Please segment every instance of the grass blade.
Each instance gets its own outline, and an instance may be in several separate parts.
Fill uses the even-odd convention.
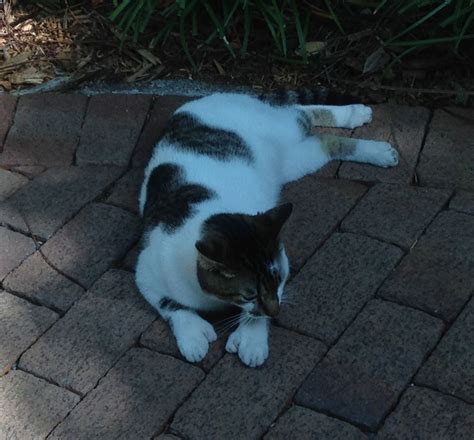
[[[325,0],[326,5],[330,13],[332,18],[335,22],[341,33],[345,35],[346,34],[344,29],[341,24],[338,17],[335,13],[331,5],[331,0]]]
[[[431,11],[418,20],[407,28],[389,40],[386,44],[390,44],[396,40],[400,37],[408,33],[429,19],[447,6],[451,3],[451,0],[446,0],[436,8]]]

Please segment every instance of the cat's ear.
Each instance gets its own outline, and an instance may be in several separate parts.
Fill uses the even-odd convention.
[[[290,216],[292,212],[293,208],[293,203],[285,203],[269,210],[262,214],[261,215],[270,226],[275,236],[279,234],[283,226]]]
[[[203,239],[196,242],[195,246],[198,251],[198,255],[199,261],[202,267],[207,270],[218,269],[224,267],[224,262],[223,264],[225,253],[224,244],[219,241],[215,240],[207,240]]]

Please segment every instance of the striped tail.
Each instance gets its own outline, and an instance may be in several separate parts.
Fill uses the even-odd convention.
[[[259,94],[257,98],[263,101],[276,106],[281,106],[298,104],[305,105],[347,105],[360,103],[360,100],[351,96],[337,93],[325,88],[313,89],[303,88],[295,91],[283,89],[271,92]]]

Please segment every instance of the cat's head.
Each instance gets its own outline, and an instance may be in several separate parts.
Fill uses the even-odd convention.
[[[279,309],[278,288],[285,274],[280,264],[282,247],[280,239],[280,232],[284,224],[291,214],[292,204],[285,204],[256,215],[232,214],[218,214],[212,216],[204,223],[200,238],[195,245],[198,251],[197,272],[199,282],[203,290],[219,299],[240,307],[255,316],[277,316]]]

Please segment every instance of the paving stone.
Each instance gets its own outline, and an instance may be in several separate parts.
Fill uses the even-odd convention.
[[[3,144],[14,117],[14,114],[17,101],[17,98],[11,95],[7,94],[2,94],[0,97],[0,154],[3,149]]]
[[[77,164],[109,164],[121,166],[127,166],[138,139],[150,105],[150,97],[143,95],[96,95],[91,98],[89,104],[76,156]]]
[[[75,215],[84,205],[98,197],[114,180],[118,178],[122,170],[116,167],[87,166],[89,167],[60,167],[50,168],[13,195],[6,203],[10,205],[11,211],[0,210],[0,222],[10,225],[16,229],[28,232],[28,227],[17,211],[21,212],[26,219],[33,234],[40,237],[44,240],[49,239],[58,229]]]
[[[20,188],[28,182],[28,179],[20,174],[11,172],[7,170],[0,168],[0,202],[6,199],[14,193]]]
[[[181,438],[172,434],[162,434],[154,438],[157,440],[181,440]]]
[[[319,180],[312,176],[306,177],[290,184],[284,188],[282,196],[284,200],[294,204],[294,210],[283,232],[283,240],[293,273],[297,272],[309,257],[314,253],[315,249],[323,243],[347,213],[366,191],[365,186],[356,183],[337,180]]]
[[[10,291],[18,293],[30,299],[34,302],[38,302],[48,307],[65,312],[84,292],[84,289],[74,283],[51,267],[45,260],[39,251],[31,255],[5,278],[3,282],[4,288]]]
[[[430,114],[429,110],[421,107],[414,107],[386,104],[373,106],[373,121],[369,124],[356,129],[353,134],[352,138],[377,140],[390,142],[400,153],[400,162],[398,166],[393,168],[381,168],[370,165],[344,162],[338,172],[340,178],[365,181],[376,181],[392,183],[411,183],[426,128]]]
[[[471,299],[466,307],[443,338],[433,353],[428,360],[422,367],[416,378],[417,383],[435,388],[445,393],[454,395],[474,404],[474,299]]]
[[[55,313],[43,307],[39,307],[17,297],[4,292],[0,291],[0,326],[2,334],[0,348],[0,376],[6,373],[12,366],[23,352],[51,325],[55,322],[58,317]]]
[[[297,406],[293,406],[284,414],[278,419],[276,423],[264,437],[265,440],[310,440],[314,439],[321,440],[362,440],[367,439],[367,436],[353,426],[338,420],[302,407]]]
[[[60,230],[47,242],[42,247],[42,251],[46,258],[60,271],[75,280],[83,286],[90,287],[94,281],[116,261],[121,259],[132,245],[137,241],[140,229],[140,223],[138,217],[122,209],[110,205],[100,204],[92,204],[87,206],[72,220]]]
[[[32,165],[30,166],[20,166],[12,167],[11,170],[21,174],[25,176],[30,179],[36,177],[46,170],[46,167],[39,165]]]
[[[270,339],[270,355],[263,367],[257,369],[245,367],[235,355],[226,354],[177,412],[170,429],[184,438],[201,439],[222,439],[226,438],[251,440],[260,438],[291,399],[300,384],[325,352],[324,345],[312,339],[282,329],[272,328]]]
[[[14,122],[8,134],[3,151],[0,155],[0,165],[14,166],[19,165],[43,165],[47,166],[64,165],[70,165],[73,161],[74,153],[78,144],[82,124],[88,98],[79,94],[33,94],[23,96],[19,99]]]
[[[156,318],[155,314],[136,290],[132,273],[118,270],[111,270],[102,276],[94,285],[76,304],[23,355],[20,361],[20,368],[30,371],[67,388],[83,393],[90,391],[97,382],[120,357],[132,346],[139,336],[151,323]]]
[[[0,379],[0,438],[16,440],[37,439],[44,439],[48,434],[67,414],[79,401],[79,396],[21,371],[13,371]]]
[[[335,233],[309,261],[286,289],[286,297],[292,303],[283,307],[277,320],[281,325],[318,338],[329,344],[333,343],[362,308],[369,299],[373,298],[378,287],[392,270],[395,265],[402,256],[401,250],[391,245],[362,236]]]
[[[472,293],[472,281],[474,277],[474,217],[452,211],[446,211],[439,214],[418,242],[409,255],[405,257],[401,263],[382,286],[379,292],[381,297],[397,301],[426,311],[449,321],[455,318]]]
[[[176,409],[205,376],[200,369],[179,361],[171,357],[152,352],[146,349],[132,349],[114,366],[100,382],[98,387],[89,393],[64,421],[55,429],[50,438],[55,439],[73,438],[78,439],[108,439],[125,438],[136,439],[149,438],[157,432],[164,429],[164,425]]]
[[[458,188],[470,190],[474,190],[474,109],[448,108],[450,114],[442,109],[435,110],[429,129],[417,169],[420,185],[445,188]]]
[[[379,440],[409,440],[413,439],[446,440],[472,440],[474,429],[474,410],[472,406],[468,405],[457,399],[424,388],[412,387],[407,390],[393,414],[390,415],[377,438]]]
[[[16,267],[29,255],[35,251],[35,245],[32,239],[21,234],[10,230],[4,227],[0,227],[0,247],[1,251],[0,266],[0,281],[12,270]]]
[[[152,151],[169,119],[178,107],[195,98],[182,96],[169,96],[156,97],[154,101],[150,112],[147,119],[133,155],[132,163],[134,167],[145,167],[150,159]]]
[[[137,262],[141,248],[140,244],[137,244],[128,252],[122,262],[122,263],[121,267],[126,270],[128,270],[134,272],[136,267]]]
[[[342,224],[342,228],[347,231],[367,235],[396,244],[407,249],[414,243],[438,212],[448,200],[451,191],[407,186],[401,186],[389,184],[378,184],[371,188]]]
[[[159,317],[144,333],[140,339],[140,343],[146,347],[159,352],[181,358],[183,360],[178,348],[175,338],[170,329],[168,324]],[[210,344],[209,351],[201,363],[193,364],[202,367],[206,372],[210,371],[215,364],[221,359],[225,352],[225,345],[228,334],[223,335],[219,335],[218,340],[215,342]]]
[[[396,403],[399,396],[423,361],[425,356],[435,345],[442,333],[443,325],[441,321],[422,312],[395,304],[373,299],[364,309],[320,364],[313,370],[296,395],[296,402],[306,407],[336,415],[371,430],[375,430]]]
[[[139,208],[139,193],[144,176],[144,172],[142,168],[133,168],[124,175],[115,185],[110,195],[107,199],[107,202],[119,206],[126,208],[137,213]]]
[[[457,191],[454,197],[451,201],[449,207],[451,209],[474,215],[474,193],[465,191]]]

